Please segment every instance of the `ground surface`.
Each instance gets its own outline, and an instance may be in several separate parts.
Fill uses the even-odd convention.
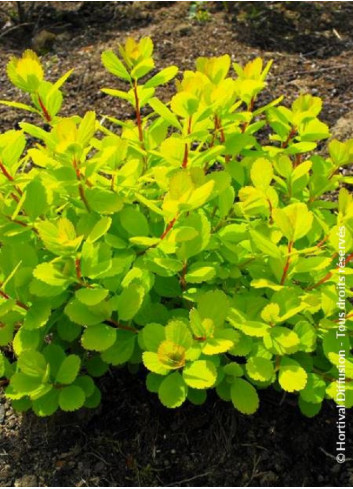
[[[335,407],[329,405],[313,420],[303,419],[291,398],[282,400],[275,392],[264,392],[260,411],[253,417],[243,417],[212,395],[203,407],[188,406],[172,411],[164,409],[154,397],[146,394],[143,371],[138,377],[123,370],[114,370],[102,380],[104,404],[97,413],[59,416],[49,420],[39,420],[30,415],[19,417],[3,402],[0,406],[0,486],[112,486],[136,485],[225,486],[353,486],[353,457],[343,465],[338,465],[333,458],[337,436]],[[188,18],[191,2],[52,2],[49,8],[44,1],[30,3],[32,10],[21,21],[24,25],[16,29],[5,11],[10,7],[15,15],[14,2],[1,2],[4,12],[0,12],[0,98],[19,100],[19,94],[6,81],[5,66],[9,56],[31,46],[42,52],[51,80],[75,66],[75,72],[66,85],[65,114],[80,113],[93,108],[99,113],[122,117],[133,116],[127,107],[102,94],[99,89],[104,86],[116,87],[116,81],[100,67],[100,53],[107,48],[114,48],[128,35],[151,35],[154,41],[158,68],[172,63],[190,69],[198,56],[231,53],[236,61],[244,62],[258,56],[275,60],[265,99],[286,94],[289,103],[302,91],[320,95],[324,100],[323,120],[333,126],[340,119],[338,126],[345,136],[352,136],[353,62],[353,5],[349,2],[207,2],[211,18],[207,23]],[[15,126],[25,115],[0,107],[1,131]],[[352,447],[353,425],[347,422],[347,447]],[[173,86],[162,89],[161,96],[172,90]],[[43,34],[43,29],[55,35]]]

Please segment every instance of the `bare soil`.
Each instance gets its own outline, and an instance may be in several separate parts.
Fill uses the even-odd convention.
[[[211,393],[205,405],[198,407],[188,405],[176,410],[166,410],[154,396],[147,393],[144,384],[144,371],[132,376],[126,369],[114,369],[102,379],[103,403],[99,411],[69,415],[61,413],[50,419],[37,419],[32,414],[16,415],[4,399],[0,399],[0,486],[133,486],[353,486],[353,453],[347,453],[348,460],[342,465],[337,464],[334,457],[337,436],[335,407],[328,403],[315,419],[302,418],[291,395],[284,398],[274,391],[263,392],[260,411],[252,417],[244,417]],[[352,135],[349,113],[352,109],[353,57],[353,3],[346,2],[204,2],[203,7],[209,11],[209,20],[203,22],[189,17],[191,2],[28,2],[19,27],[9,16],[16,16],[16,2],[0,2],[0,99],[22,100],[20,94],[7,81],[5,67],[10,55],[17,55],[30,46],[42,54],[50,79],[54,80],[73,66],[76,70],[66,85],[63,114],[80,113],[94,109],[99,114],[126,118],[134,115],[126,105],[103,94],[99,88],[119,86],[115,78],[105,72],[99,62],[103,49],[114,48],[129,35],[136,36],[150,35],[154,39],[157,68],[173,64],[185,69],[192,68],[197,57],[231,53],[234,59],[243,63],[257,56],[274,60],[268,88],[259,104],[285,93],[288,104],[301,92],[308,92],[324,98],[323,120],[333,127],[340,118],[339,126],[345,137]],[[16,127],[21,120],[32,120],[30,115],[0,106],[1,131]],[[347,419],[347,450],[352,449],[353,423]],[[171,84],[158,93],[163,98],[174,89]]]

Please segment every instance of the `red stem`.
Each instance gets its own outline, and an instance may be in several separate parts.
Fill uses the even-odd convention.
[[[16,305],[21,308],[27,310],[29,309],[29,307],[20,301],[16,300]],[[0,296],[7,300],[9,300],[11,299],[10,296],[1,290],[0,291]]]
[[[295,135],[297,131],[297,130],[294,126],[289,133],[287,139],[283,142],[281,147],[283,148],[287,148],[289,143],[291,140]]]
[[[292,250],[293,244],[293,243],[291,240],[288,244],[288,254],[287,258],[283,271],[282,277],[280,283],[280,285],[284,285],[289,269],[290,264],[291,260],[290,254]]]
[[[175,223],[177,218],[175,217],[169,222],[165,230],[160,237],[161,240],[163,240],[171,230],[173,227]]]
[[[184,158],[183,156],[182,168],[186,168],[188,163],[188,159],[189,151],[188,143],[185,143]],[[190,116],[188,120],[188,125],[187,132],[188,136],[191,132],[192,116]]]
[[[182,168],[186,168],[187,167],[188,159],[188,144],[186,143],[185,142],[184,158],[183,156]]]
[[[42,111],[45,119],[47,122],[51,122],[51,117],[40,96],[38,94],[38,101]]]
[[[185,277],[187,272],[187,262],[185,259],[183,266],[180,279],[180,283],[182,290],[185,290],[187,286]]]
[[[105,321],[105,322],[119,329],[120,329],[133,332],[138,334],[138,330],[135,328],[130,326],[124,325],[118,322],[113,319],[109,319]]]
[[[137,83],[135,79],[133,85],[134,92],[135,102],[135,104],[136,118],[140,142],[143,143],[143,137],[142,124],[140,108],[140,103],[138,95],[137,87]]]
[[[80,258],[76,258],[75,263],[75,265],[76,275],[79,282],[82,282],[82,276],[81,267],[81,263]]]
[[[312,290],[318,287],[329,280],[332,276],[333,274],[332,272],[328,272],[324,277],[315,284],[307,288],[307,290]],[[353,253],[350,253],[345,260],[345,264],[347,264],[351,261],[353,260]],[[332,258],[332,260],[337,257],[338,253],[335,253]],[[339,264],[336,268],[336,269],[340,268]]]
[[[3,174],[9,181],[13,182],[14,180],[14,179],[8,172],[6,168],[0,160],[0,168]]]
[[[84,189],[81,182],[82,175],[78,166],[76,159],[74,159],[72,163],[73,163],[74,171],[75,169],[77,179],[79,182],[79,188],[78,186],[80,197],[86,208],[89,213],[90,211],[90,207],[86,198],[85,194]]]

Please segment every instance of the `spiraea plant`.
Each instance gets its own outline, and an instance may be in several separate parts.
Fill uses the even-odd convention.
[[[318,142],[329,138],[329,128],[318,119],[322,104],[320,98],[303,94],[290,105],[282,105],[282,97],[264,106],[260,103],[270,65],[257,58],[243,67],[235,63],[232,74],[230,56],[198,58],[195,71],[187,71],[177,76],[175,95],[163,102],[156,95],[156,88],[174,79],[179,71],[175,65],[155,72],[152,39],[127,40],[117,54],[109,50],[101,56],[106,69],[126,84],[126,91],[104,87],[105,94],[127,101],[135,110],[136,120],[120,120],[90,111],[83,116],[59,117],[62,100],[61,88],[70,72],[54,83],[45,80],[41,62],[31,50],[9,61],[7,72],[12,83],[28,95],[28,105],[10,101],[1,102],[37,114],[38,123],[21,122],[20,129],[0,134],[0,346],[0,372],[6,396],[19,411],[31,409],[40,416],[99,405],[101,395],[96,380],[110,368],[127,365],[132,371],[145,370],[147,389],[157,394],[163,405],[174,409],[187,401],[201,405],[212,388],[223,400],[231,402],[241,413],[252,414],[259,408],[259,391],[269,387],[298,395],[300,410],[309,417],[318,413],[325,397],[351,408],[353,401],[352,314],[353,198],[345,187],[353,181],[338,170],[353,161],[353,142],[329,141],[325,157],[315,153]],[[344,373],[346,401],[338,400]]]

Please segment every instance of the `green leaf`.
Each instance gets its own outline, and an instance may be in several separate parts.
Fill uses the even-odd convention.
[[[90,326],[101,323],[105,320],[109,319],[111,314],[111,305],[106,302],[99,303],[98,305],[92,306],[87,306],[82,303],[76,299],[74,299],[67,303],[65,310],[65,314],[69,317],[72,322],[79,324],[83,326]]]
[[[69,412],[74,411],[80,409],[84,405],[85,399],[85,395],[83,390],[79,387],[74,385],[69,386],[65,387],[60,390],[59,399],[59,405],[62,410]]]
[[[256,412],[259,406],[259,400],[258,395],[256,390],[250,383],[245,380],[241,378],[235,378],[231,386],[231,400],[235,408],[242,413],[248,415],[252,414]]]
[[[6,325],[1,325],[0,330],[0,346],[5,346],[9,344],[12,341],[14,332],[14,324],[11,323]],[[16,338],[22,329],[22,327],[18,332],[15,337],[16,340]],[[15,344],[15,339],[14,342]]]
[[[82,241],[82,237],[76,237],[75,228],[69,219],[63,217],[54,222],[42,221],[37,224],[36,225],[39,235],[47,249],[56,255],[60,256],[65,255],[71,255],[76,252]],[[51,283],[51,285],[56,285],[58,284]]]
[[[76,298],[83,304],[89,306],[93,306],[98,304],[106,298],[109,293],[108,289],[98,288],[81,288],[75,292]]]
[[[47,196],[46,191],[42,183],[39,179],[34,179],[26,186],[25,193],[25,199],[23,203],[23,208],[25,211],[33,221],[42,214],[44,214],[47,208]]]
[[[181,406],[185,400],[187,395],[187,387],[182,376],[178,372],[174,372],[163,379],[159,387],[158,392],[158,396],[163,405],[170,408],[175,408]]]
[[[25,351],[19,356],[17,364],[22,373],[30,377],[41,379],[43,378],[46,372],[47,367],[47,363],[45,358],[40,352],[34,351]]]
[[[144,85],[145,88],[153,88],[160,85],[168,82],[174,78],[178,72],[178,67],[174,66],[170,66],[162,70],[147,81]]]
[[[276,259],[281,259],[281,253],[279,247],[275,244],[267,237],[264,236],[258,232],[254,230],[250,230],[250,235],[254,243],[255,247],[262,251],[266,255]]]
[[[84,348],[88,350],[98,351],[99,352],[104,351],[111,347],[115,343],[117,334],[116,329],[104,324],[98,324],[86,328],[81,338],[81,343]]]
[[[280,364],[279,375],[278,377],[279,383],[284,390],[288,392],[300,391],[304,389],[307,383],[308,376],[306,372],[300,365],[297,361],[287,357],[282,357]]]
[[[131,320],[138,312],[142,304],[145,295],[145,291],[143,287],[132,283],[124,289],[122,293],[119,297],[118,309],[119,319],[125,321]]]
[[[146,325],[140,333],[140,337],[142,337],[143,346],[142,349],[156,352],[160,344],[165,338],[165,327],[157,323],[151,323]]]
[[[194,266],[189,269],[189,271],[185,276],[185,280],[190,283],[201,283],[206,281],[211,280],[216,276],[216,270],[214,267],[210,266],[198,266],[196,267]]]
[[[16,355],[18,356],[24,351],[31,350],[35,350],[39,344],[40,340],[40,332],[37,330],[27,330],[21,327],[16,334],[13,341],[13,348]],[[13,325],[8,325],[10,326],[0,328],[0,345],[2,345],[2,338],[1,334],[8,329],[10,329],[11,337],[12,340]],[[6,345],[10,340],[3,344]]]
[[[56,389],[51,389],[48,393],[33,401],[32,407],[36,415],[42,417],[50,416],[56,412],[59,406],[58,397],[59,399],[59,393]]]
[[[86,398],[91,396],[94,392],[95,390],[95,386],[94,382],[90,376],[86,375],[83,375],[76,378],[74,385],[76,385],[82,389],[84,391]]]
[[[221,327],[223,324],[228,314],[229,308],[229,300],[225,293],[220,290],[216,290],[214,291],[210,291],[202,294],[198,300],[198,310],[200,315],[202,319],[211,319],[214,323],[216,327]]]
[[[56,382],[60,384],[71,384],[76,378],[80,369],[81,363],[80,357],[73,354],[66,357],[60,366],[58,371],[56,375]]]
[[[82,327],[72,322],[65,317],[62,318],[57,324],[57,331],[61,339],[65,341],[71,342],[77,338],[78,338],[81,333]]]
[[[170,126],[174,127],[179,130],[181,130],[181,125],[177,117],[168,109],[169,108],[158,99],[154,97],[155,98],[153,98],[149,100],[149,104],[155,112],[165,120]]]
[[[346,371],[347,374],[348,366],[348,362],[347,353],[351,351],[351,347],[348,335],[337,335],[337,329],[332,329],[324,334],[322,343],[323,349],[325,355],[330,361],[336,367],[340,365],[340,358],[339,351],[346,351],[345,363]]]
[[[118,77],[126,81],[130,81],[131,77],[123,64],[120,60],[114,53],[113,51],[107,51],[102,52],[102,62],[104,66],[109,72]]]
[[[192,343],[192,336],[190,331],[187,325],[182,321],[178,320],[174,320],[169,322],[165,329],[165,339],[178,345],[183,346],[186,350],[191,347]]]
[[[296,203],[288,206],[283,209],[273,209],[273,217],[276,225],[279,227],[283,234],[290,242],[294,242],[306,235],[311,229],[313,221],[313,214],[304,203]]]
[[[102,353],[102,360],[107,363],[111,364],[114,366],[120,365],[128,361],[132,356],[134,352],[136,339],[136,334],[132,332],[122,330],[118,330],[116,333],[116,340],[114,344],[109,348]]]
[[[307,352],[311,352],[315,350],[317,335],[315,327],[310,324],[309,322],[305,321],[300,321],[296,323],[293,331],[297,334],[300,342],[300,350]]]
[[[101,392],[95,385],[92,395],[86,398],[84,405],[86,407],[91,409],[95,409],[96,408],[100,405],[101,401]]]
[[[253,164],[251,168],[251,178],[252,182],[255,187],[260,189],[265,190],[269,187],[271,182],[273,178],[273,167],[270,161],[264,158],[258,158]]]
[[[66,276],[57,269],[53,263],[49,263],[43,262],[36,266],[33,272],[34,277],[46,284],[64,289],[68,285],[70,281],[69,277]]]
[[[208,360],[198,360],[193,362],[186,366],[183,370],[183,377],[186,384],[191,387],[197,389],[203,389],[208,388],[214,385],[216,380],[217,375],[217,371],[214,363]]]
[[[143,352],[142,359],[143,359],[143,363],[147,369],[156,374],[161,375],[165,375],[170,371],[166,366],[162,364],[157,353],[156,352],[152,352],[146,351],[148,352]]]
[[[156,374],[152,373],[148,373],[146,377],[146,386],[148,391],[154,393],[158,393],[159,388],[164,378],[163,376]]]
[[[321,403],[325,396],[326,392],[326,382],[319,376],[313,373],[309,373],[308,376],[306,385],[304,389],[300,391],[300,398],[304,401],[308,403]]]
[[[93,356],[88,359],[85,363],[85,367],[86,367],[88,373],[93,377],[99,377],[105,374],[107,371],[109,367],[107,363],[102,360],[100,356],[96,355],[98,356]]]
[[[190,93],[185,92],[181,92],[173,96],[171,100],[171,108],[173,112],[177,115],[181,117],[187,118],[192,116],[198,110],[199,104],[199,99],[195,96]]]
[[[223,372],[224,370],[225,375],[232,377],[242,377],[244,373],[242,366],[235,362],[230,362],[223,367]]]
[[[272,361],[262,357],[250,357],[247,362],[246,367],[247,372],[249,376],[253,379],[257,381],[262,381],[264,382],[269,380],[273,377],[274,369]]]
[[[206,402],[207,398],[207,391],[203,390],[197,389],[188,388],[187,399],[193,404],[198,406],[203,404]]]
[[[125,206],[123,210],[119,213],[121,224],[128,234],[132,236],[147,236],[149,233],[149,225],[147,220],[143,213],[136,208],[131,206]]]
[[[11,378],[10,385],[14,390],[14,391],[22,396],[27,395],[38,389],[42,384],[41,379],[37,377],[29,376],[21,372],[15,372]]]
[[[23,323],[23,328],[30,330],[38,329],[44,326],[47,322],[49,318],[51,313],[51,309],[49,304],[40,302],[35,302],[30,308],[27,312],[26,317]]]
[[[238,329],[245,334],[252,337],[257,337],[259,338],[266,337],[266,333],[270,330],[270,325],[259,321],[249,321],[239,320],[239,318],[231,313],[227,318],[230,324],[237,329]]]
[[[90,111],[85,114],[79,125],[77,135],[77,139],[79,143],[84,148],[89,145],[93,137],[95,132],[96,120],[95,111]]]
[[[111,191],[100,188],[89,188],[85,190],[85,195],[90,208],[100,214],[112,214],[121,210],[123,206],[123,201],[122,197],[115,193]]]
[[[280,326],[275,326],[269,330],[269,332],[264,338],[264,344],[266,348],[274,354],[280,355],[289,354],[295,353],[299,349],[300,341],[298,335],[293,331],[288,328]]]
[[[88,242],[93,243],[103,236],[107,233],[111,225],[112,221],[110,217],[102,217],[94,226],[92,230],[88,236],[87,239]]]
[[[202,350],[203,354],[208,355],[215,355],[220,353],[224,353],[230,350],[239,339],[239,333],[233,330],[229,329],[220,329],[215,331],[214,335],[205,341],[202,346]]]
[[[66,356],[64,349],[60,346],[54,343],[52,343],[46,346],[45,346],[42,352],[49,366],[50,377],[54,379],[58,372],[60,367],[65,360]]]
[[[315,416],[320,412],[321,408],[321,403],[315,403],[317,404],[307,402],[305,401],[300,397],[299,398],[299,402],[298,402],[300,410],[304,415],[310,418],[311,418]]]
[[[131,76],[134,80],[138,80],[143,77],[151,71],[154,67],[154,62],[152,58],[148,58],[150,59],[145,59],[140,62],[133,68],[131,72]]]

